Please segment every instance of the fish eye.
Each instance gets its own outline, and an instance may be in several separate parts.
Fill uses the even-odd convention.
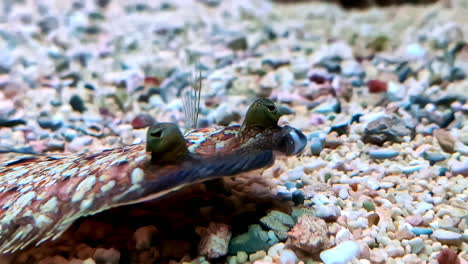
[[[271,112],[275,111],[276,109],[275,105],[267,105],[267,109]]]
[[[158,131],[150,133],[151,136],[153,137],[160,138],[162,136],[162,132],[163,131],[159,130]]]

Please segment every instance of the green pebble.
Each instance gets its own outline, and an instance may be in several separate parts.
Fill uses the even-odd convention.
[[[246,262],[248,258],[248,254],[247,253],[243,251],[238,251],[236,257],[237,263],[244,263]]]
[[[375,205],[370,201],[365,201],[362,203],[362,207],[366,209],[368,211],[374,211],[375,209]]]
[[[248,232],[235,236],[230,242],[229,246],[229,250],[228,250],[230,254],[234,254],[240,251],[244,251],[248,253],[252,253],[263,249],[267,249],[271,246],[267,242],[269,238],[267,232],[262,229],[259,224],[249,226]]]
[[[238,262],[236,256],[230,256],[228,257],[227,258],[227,263],[230,264],[238,264]]]
[[[297,222],[300,217],[304,215],[315,215],[313,210],[307,208],[293,207],[292,210],[291,215],[294,220],[294,222]]]
[[[269,236],[268,244],[273,245],[279,242],[279,240],[275,233],[271,230],[269,231],[268,232],[268,238]]]

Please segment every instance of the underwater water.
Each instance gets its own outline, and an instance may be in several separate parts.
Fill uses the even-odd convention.
[[[371,5],[364,9],[344,9],[339,4],[316,1],[219,1],[215,0],[139,1],[37,1],[28,0],[0,2],[0,254],[0,263],[80,264],[123,263],[335,264],[340,263],[468,263],[468,58],[467,0],[441,1],[424,5]]]

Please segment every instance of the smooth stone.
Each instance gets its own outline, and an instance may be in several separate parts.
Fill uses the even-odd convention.
[[[20,125],[26,125],[26,121],[22,119],[6,119],[0,118],[0,127],[12,127]]]
[[[238,263],[245,263],[248,259],[248,254],[244,251],[238,251],[236,255],[236,259]]]
[[[326,264],[345,264],[350,262],[354,258],[358,258],[360,253],[360,247],[358,243],[354,241],[349,240],[344,242],[330,249],[320,252],[320,259]]]
[[[436,152],[432,152],[424,151],[422,157],[423,155],[423,158],[429,161],[431,166],[438,162],[443,161],[448,158],[447,157],[447,156],[441,153]]]
[[[316,216],[323,219],[329,219],[331,218],[334,219],[341,215],[339,208],[334,205],[328,204],[329,205],[324,205],[318,204],[316,207]]]
[[[369,123],[364,130],[364,134],[362,139],[364,143],[368,143],[375,144],[381,146],[384,142],[390,141],[396,143],[402,142],[405,136],[412,136],[414,128],[414,125],[408,120],[400,118],[396,116],[383,116]],[[365,119],[370,119],[369,115],[365,115]]]
[[[280,252],[280,263],[283,264],[293,264],[297,263],[298,259],[295,253],[290,249],[285,249]]]
[[[63,126],[63,121],[57,118],[41,117],[39,117],[37,121],[37,122],[41,128],[48,129],[52,129],[50,130],[55,131],[59,129]]]
[[[82,112],[86,111],[85,103],[84,102],[82,98],[78,95],[74,95],[70,98],[69,103],[73,110],[77,111],[82,113]]]
[[[451,167],[451,171],[456,175],[460,174],[466,177],[468,176],[468,162],[465,158],[465,160],[461,162],[454,162]]]
[[[399,101],[403,99],[405,95],[406,90],[404,86],[402,85],[397,84],[393,82],[389,82],[387,88],[387,96],[390,101]]]
[[[305,200],[305,196],[303,191],[301,190],[297,190],[292,193],[292,201],[296,204],[294,205],[299,205],[303,204]]]
[[[294,188],[296,188],[296,184],[292,182],[288,181],[289,182],[285,182],[284,185],[288,190],[290,190]]]
[[[445,130],[439,129],[435,130],[434,131],[434,136],[437,140],[440,146],[445,152],[452,153],[454,152],[455,142],[455,140],[451,134],[451,133]]]
[[[432,234],[432,237],[436,238],[439,241],[444,244],[451,245],[459,245],[462,241],[462,234],[451,231],[446,230],[438,229]]]
[[[419,236],[420,235],[431,235],[433,232],[433,230],[429,228],[417,227],[412,227],[411,230],[414,234]]]
[[[411,166],[403,167],[402,169],[402,173],[405,174],[410,174],[418,171],[422,169],[422,168],[423,167],[415,165],[417,166]]]
[[[410,245],[410,252],[415,254],[419,254],[419,251],[420,253],[423,248],[424,250],[425,244],[424,240],[420,237],[417,237],[410,240],[406,241],[403,242],[404,246],[406,244]]]
[[[324,147],[323,140],[315,137],[311,139],[310,144],[310,149],[312,154],[315,155],[319,155],[323,149]]]
[[[373,149],[375,150],[370,150],[369,153],[370,157],[374,159],[388,159],[393,158],[399,155],[399,152],[391,149]]]
[[[275,257],[273,256],[278,256],[283,249],[285,248],[285,244],[283,243],[277,243],[270,247],[267,252],[268,256]]]

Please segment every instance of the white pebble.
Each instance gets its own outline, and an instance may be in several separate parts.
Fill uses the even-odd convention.
[[[278,243],[276,244],[275,244],[269,248],[267,254],[272,257],[277,256],[278,256],[280,251],[284,249],[285,245],[284,243]]]
[[[280,263],[283,264],[293,264],[297,263],[298,259],[296,255],[292,250],[288,249],[281,251],[280,256]]]
[[[354,258],[359,257],[360,251],[360,247],[357,242],[348,240],[330,249],[321,252],[320,255],[321,260],[326,264],[345,264],[350,262]]]

